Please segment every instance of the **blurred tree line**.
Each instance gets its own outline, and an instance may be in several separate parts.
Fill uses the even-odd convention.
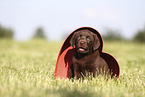
[[[38,27],[34,33],[33,38],[36,39],[46,39],[46,36],[44,31],[42,27]]]
[[[4,27],[0,25],[0,38],[4,38],[13,39],[14,33],[14,31],[12,29]]]
[[[134,36],[133,41],[140,42],[141,43],[145,43],[145,27],[144,25],[144,29],[138,31],[138,33]]]
[[[104,40],[109,41],[117,41],[126,40],[124,38],[120,33],[122,32],[120,30],[116,30],[108,28],[106,28],[103,35],[102,36]]]
[[[126,39],[121,35],[119,30],[109,29],[105,29],[105,34],[103,35],[102,36],[104,40],[111,41],[126,41]],[[12,29],[4,27],[0,25],[0,38],[2,38],[13,39],[14,33],[14,31]],[[137,32],[136,36],[135,34],[132,40],[133,41],[143,43],[145,43],[145,25],[144,28],[137,31]],[[44,32],[43,27],[37,27],[35,31],[34,32],[33,36],[31,37],[34,39],[45,39],[47,38],[45,34],[45,30]],[[67,35],[63,34],[63,39],[64,39],[70,34],[66,33],[66,34]]]
[[[0,38],[13,39],[14,33],[14,31],[12,29],[5,27],[1,25],[0,26]],[[40,27],[36,28],[36,29],[33,36],[32,37],[32,38],[36,39],[40,38],[38,39],[46,39],[46,36],[44,31],[42,27]]]
[[[103,39],[109,41],[115,41],[113,40],[118,41],[123,41],[121,40],[126,41],[128,40],[126,39],[121,35],[119,30],[107,29],[105,33],[105,35],[103,35]],[[138,30],[136,34],[134,36],[131,41],[142,43],[145,43],[145,27],[144,25],[144,29],[142,29]]]
[[[126,39],[121,35],[119,30],[117,30],[107,29],[105,35],[103,35],[103,39],[109,41],[127,41],[127,39]],[[131,41],[135,42],[144,43],[145,43],[145,25],[144,28],[137,31],[137,32],[134,36]]]

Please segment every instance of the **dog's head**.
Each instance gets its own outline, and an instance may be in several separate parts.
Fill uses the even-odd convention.
[[[98,49],[100,45],[100,42],[98,36],[89,30],[85,29],[84,30],[80,30],[76,32],[75,32],[70,41],[71,46],[75,47],[73,46],[75,46],[77,52],[82,53],[87,53],[92,52]]]

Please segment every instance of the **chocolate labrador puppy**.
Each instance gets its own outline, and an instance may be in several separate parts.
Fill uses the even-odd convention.
[[[69,76],[70,78],[74,77],[77,78],[77,79],[86,77],[89,74],[93,75],[93,77],[94,77],[99,74],[101,73],[106,74],[109,70],[107,69],[109,69],[107,64],[104,59],[100,57],[100,54],[98,48],[99,50],[100,42],[98,36],[92,32],[86,29],[82,30],[80,30],[76,32],[75,32],[70,41],[71,46],[75,48],[75,52],[73,57],[72,59],[72,63],[70,72]]]

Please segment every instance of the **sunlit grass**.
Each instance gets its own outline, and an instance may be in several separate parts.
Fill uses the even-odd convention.
[[[145,95],[145,49],[145,45],[141,44],[137,44],[128,42],[106,42],[105,40],[104,47],[104,51],[109,53],[113,55],[118,61],[120,65],[121,73],[120,71],[120,76],[117,80],[113,79],[105,79],[104,77],[100,76],[96,78],[85,78],[83,81],[74,79],[73,80],[65,79],[54,79],[54,73],[57,56],[59,52],[62,42],[50,42],[43,40],[32,40],[24,42],[19,42],[7,40],[0,40],[0,97],[129,97],[144,97]]]

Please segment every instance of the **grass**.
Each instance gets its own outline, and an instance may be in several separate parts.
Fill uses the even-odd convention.
[[[55,66],[57,58],[62,42],[49,42],[42,40],[33,40],[22,42],[13,41],[2,39],[0,41],[0,97],[145,97],[145,44],[139,44],[128,42],[104,42],[104,51],[109,53],[113,55],[118,61],[120,65],[121,73],[120,71],[120,76],[117,80],[111,79],[106,80],[104,77],[100,76],[96,78],[91,79],[87,78],[83,81],[76,80],[72,81],[66,79],[62,80],[58,79],[54,79],[54,74]]]

